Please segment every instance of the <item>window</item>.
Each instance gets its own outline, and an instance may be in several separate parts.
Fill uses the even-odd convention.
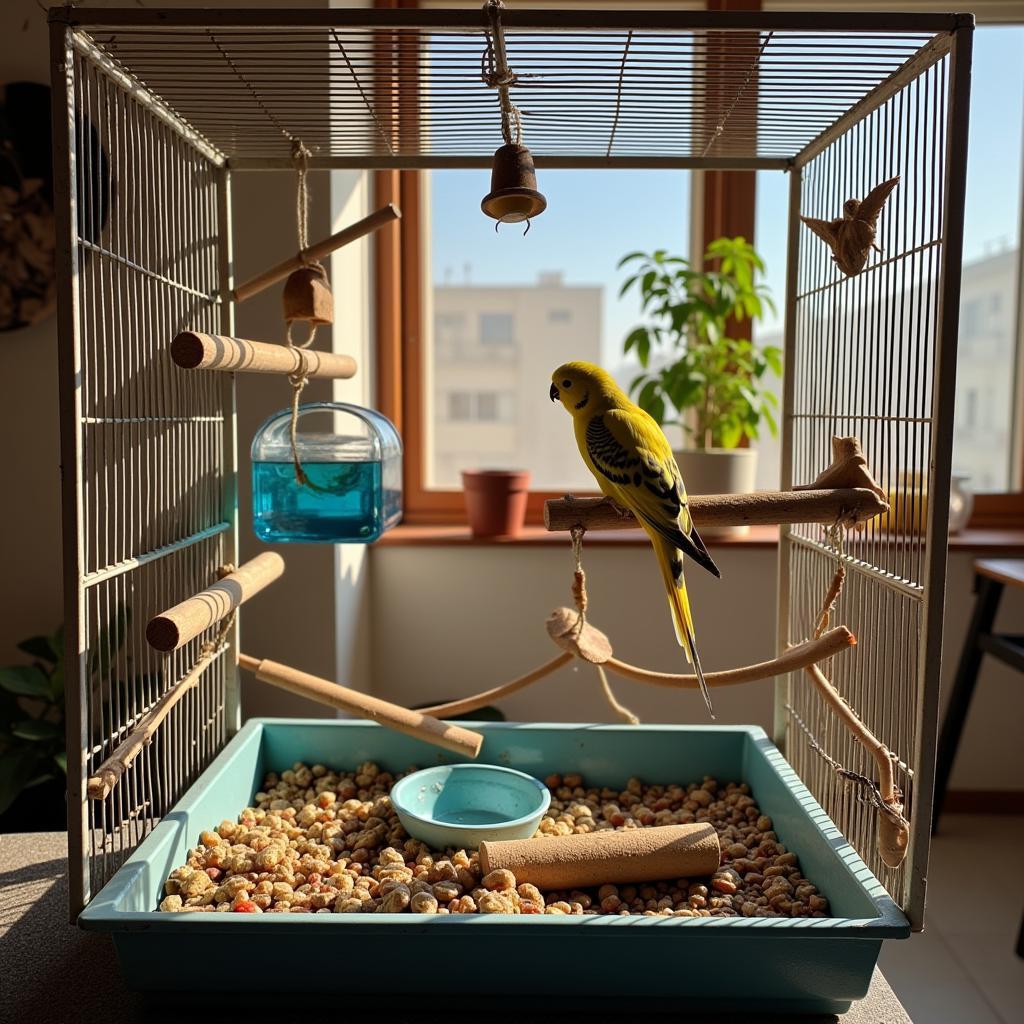
[[[529,468],[535,489],[560,493],[594,491],[595,483],[580,459],[568,416],[549,400],[550,374],[561,362],[582,358],[608,366],[625,385],[635,374],[635,365],[622,357],[622,340],[640,317],[637,296],[617,297],[624,275],[616,266],[622,256],[636,249],[664,247],[685,255],[688,236],[688,175],[678,171],[541,171],[539,186],[548,198],[548,208],[524,236],[521,226],[501,225],[498,231],[466,197],[487,192],[486,172],[460,170],[425,173],[418,180],[430,207],[429,265],[424,268],[424,285],[431,289],[435,331],[425,347],[427,394],[449,395],[448,405],[427,402],[422,416],[434,428],[424,431],[424,484],[442,503],[445,491],[459,487],[462,468]],[[466,419],[451,416],[451,394],[473,392]],[[595,217],[593,211],[612,193],[622,208],[614,218]],[[453,349],[453,324],[466,323]],[[447,268],[462,267],[462,281]],[[451,495],[459,509],[462,498]]]
[[[976,520],[994,524],[1024,519],[1024,496],[1007,501],[1007,492],[1021,493],[1024,455],[1019,438],[1024,429],[1020,379],[1024,361],[1018,359],[1018,285],[1022,273],[1019,231],[1024,175],[1022,164],[1024,113],[1024,26],[979,26],[974,39],[970,130],[953,461],[953,470],[970,475],[969,485],[979,496],[975,504]],[[754,336],[763,343],[782,344],[785,287],[787,184],[784,175],[758,171],[755,244],[767,263],[767,282],[777,300],[777,315],[757,326]],[[778,444],[765,436],[759,442],[758,487],[778,487]]]
[[[958,361],[957,406],[963,409],[954,429],[953,469],[970,476],[969,486],[980,494],[1021,490],[1024,456],[1016,439],[1021,414],[1019,388],[1015,371],[1018,359],[1018,286],[1021,270],[1022,127],[1024,123],[1024,66],[1019,58],[1024,49],[1024,27],[982,26],[975,31],[963,266],[961,285],[960,357]],[[976,505],[984,513],[986,507],[983,498]]]
[[[485,345],[511,345],[514,341],[514,335],[515,319],[513,315],[504,313],[486,313],[480,313],[479,322],[480,342]]]
[[[467,422],[472,420],[473,396],[467,392],[448,392],[448,411],[447,418],[449,422]]]

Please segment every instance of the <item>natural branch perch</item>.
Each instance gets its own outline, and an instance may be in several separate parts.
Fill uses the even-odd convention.
[[[617,660],[611,656],[610,644],[606,636],[585,623],[574,639],[561,628],[576,614],[565,608],[556,610],[548,621],[548,630],[554,641],[566,649],[555,658],[511,682],[460,700],[423,709],[427,713],[440,717],[469,713],[533,684],[571,661],[579,648],[591,654],[597,651],[605,666],[625,677],[644,683],[677,688],[697,688],[696,675],[679,675],[647,671]],[[732,685],[775,677],[833,657],[856,643],[854,635],[843,625],[824,633],[820,638],[796,645],[772,660],[740,668],[704,674],[709,686]],[[592,656],[583,659],[600,665]],[[605,646],[609,655],[604,658]]]
[[[715,672],[705,672],[705,681],[709,687],[734,685],[771,678],[802,669],[828,659],[855,645],[857,639],[844,625],[825,632],[819,639],[807,641],[789,648],[775,659],[747,666]],[[642,669],[611,657],[605,664],[608,668],[627,678],[640,682],[669,687],[695,689],[699,684],[695,674],[669,674]]]
[[[273,285],[304,265],[321,259],[336,250],[368,234],[401,217],[401,211],[390,203],[373,213],[323,240],[303,250],[298,254],[268,269],[236,288],[231,295],[236,302],[241,302]]]
[[[696,527],[812,523],[852,525],[872,518],[887,510],[888,505],[877,493],[866,488],[836,488],[828,489],[717,495],[692,495],[689,499],[690,511]],[[632,514],[619,508],[606,498],[570,498],[547,500],[544,511],[545,528],[550,531],[568,531],[577,526],[590,530],[636,529],[639,524]]]
[[[470,713],[526,687],[555,671],[572,660],[572,654],[565,652],[526,674],[504,685],[456,701],[421,709],[425,713],[441,718]]]
[[[292,375],[303,370],[308,378],[351,378],[356,372],[356,362],[351,356],[290,347],[282,344],[258,342],[226,336],[189,332],[179,333],[173,340],[170,347],[171,358],[176,365],[185,369],[270,373]]]
[[[281,576],[286,568],[283,558],[275,552],[264,552],[229,574],[212,586],[151,619],[147,625],[146,634],[149,644],[158,651],[169,652],[177,649],[229,614],[236,608]]]
[[[270,660],[262,660],[242,654],[238,657],[240,667],[252,672],[259,680],[319,703],[361,717],[463,756],[474,758],[478,755],[483,741],[482,734],[445,722],[421,711],[414,711]]]
[[[816,665],[812,664],[804,667],[819,694],[853,736],[875,760],[879,777],[879,792],[882,802],[882,812],[879,818],[878,849],[883,862],[890,867],[899,867],[906,855],[909,841],[909,824],[903,816],[902,796],[895,785],[892,755],[883,743],[875,737]]]
[[[198,683],[203,672],[225,648],[217,650],[211,648],[199,656],[190,671],[178,682],[167,690],[141,719],[135,728],[87,781],[87,794],[92,799],[105,799],[137,756],[151,740],[157,729],[170,712],[191,689]]]

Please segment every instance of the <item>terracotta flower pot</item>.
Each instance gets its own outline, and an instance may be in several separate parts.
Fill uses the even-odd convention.
[[[462,472],[463,486],[470,528],[475,537],[517,536],[521,530],[525,517],[530,478],[529,471],[479,470]]]

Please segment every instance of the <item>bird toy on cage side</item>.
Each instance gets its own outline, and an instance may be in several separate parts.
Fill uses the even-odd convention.
[[[830,247],[834,261],[841,271],[848,276],[855,276],[863,270],[872,249],[882,252],[876,243],[876,232],[878,217],[887,199],[900,180],[899,175],[874,187],[863,200],[849,199],[844,203],[842,216],[828,221],[801,215],[800,220]]]

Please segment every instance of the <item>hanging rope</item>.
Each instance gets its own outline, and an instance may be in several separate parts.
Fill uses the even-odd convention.
[[[505,143],[519,145],[521,141],[522,129],[520,112],[511,101],[508,88],[518,84],[518,77],[508,64],[501,18],[502,0],[489,0],[484,8],[490,28],[485,32],[487,45],[481,59],[481,78],[487,86],[498,91],[501,114],[501,131]]]
[[[582,526],[574,526],[570,532],[574,564],[574,574],[571,590],[578,615],[575,631],[578,637],[585,624],[585,618],[588,601],[588,597],[586,589],[586,575],[582,565],[582,542],[585,531]]]
[[[291,412],[289,432],[290,444],[296,483],[314,490],[322,490],[311,481],[303,468],[297,445],[297,427],[301,396],[308,382],[310,367],[308,357],[305,351],[314,341],[318,325],[310,322],[308,337],[303,341],[295,341],[292,332],[295,321],[289,320],[286,325],[286,345],[297,357],[298,369],[287,377],[292,389]],[[296,221],[299,258],[306,267],[317,272],[326,280],[326,272],[320,262],[308,257],[308,215],[310,198],[307,177],[310,152],[301,140],[294,140],[292,150],[297,176],[296,201]]]
[[[836,569],[830,586],[826,593],[818,613],[812,635],[815,639],[819,638],[829,625],[831,614],[841,594],[845,579],[846,571],[844,555],[844,531],[839,520],[827,529],[827,539],[836,554]]]

